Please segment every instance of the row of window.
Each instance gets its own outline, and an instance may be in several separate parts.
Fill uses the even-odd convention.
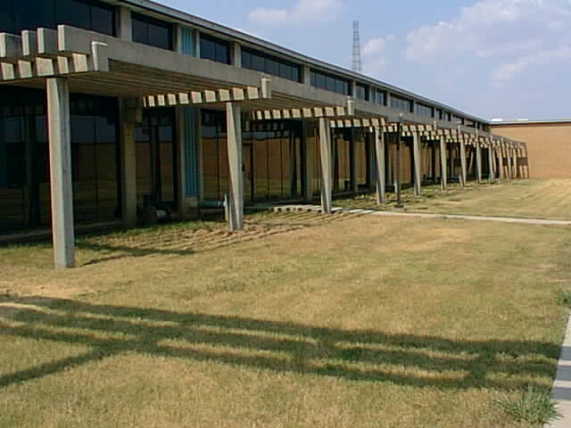
[[[91,0],[0,0],[0,31],[18,34],[24,30],[34,29],[38,27],[54,28],[61,23],[109,35],[115,35],[115,11],[113,7]]]
[[[257,51],[251,49],[243,48],[241,60],[242,62],[242,67],[245,68],[267,73],[276,76],[298,82],[301,82],[301,68],[298,64],[282,59]]]
[[[391,95],[390,102],[390,107],[394,109],[399,110],[406,112],[413,112],[413,106],[414,104],[412,100],[407,99],[399,97],[395,95]]]
[[[0,0],[0,32],[18,33],[25,29],[41,27],[55,28],[59,24],[66,24],[110,35],[115,35],[115,9],[111,6],[92,0]],[[132,12],[132,39],[136,42],[172,51],[174,45],[174,25],[145,15]],[[358,83],[354,94],[352,94],[352,85],[349,80],[321,71],[311,70],[310,82],[313,87],[330,91],[382,105],[387,105],[387,95],[385,91]],[[298,82],[302,82],[302,69],[301,65],[252,49],[242,48],[242,67],[266,73]],[[231,45],[228,41],[201,34],[200,41],[200,58],[227,64],[231,64]],[[434,107],[417,103],[416,114],[427,117],[438,117],[442,120],[464,123],[464,119],[439,110],[435,113]],[[390,102],[391,107],[402,111],[414,112],[414,101],[393,95]],[[477,126],[472,121],[468,126]]]
[[[344,79],[336,76],[319,71],[311,70],[310,80],[313,87],[326,90],[348,96],[352,95],[351,90],[351,86],[349,80]]]
[[[416,110],[416,114],[420,116],[431,118],[434,117],[434,108],[423,104],[417,104]]]

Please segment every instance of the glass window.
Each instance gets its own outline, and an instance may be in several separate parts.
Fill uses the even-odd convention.
[[[259,71],[291,80],[300,82],[300,65],[269,55],[262,52],[246,48],[242,48],[242,67]]]
[[[315,70],[311,70],[311,85],[317,88],[339,93],[345,95],[351,95],[350,87],[349,82],[345,79]]]
[[[226,64],[231,64],[230,46],[228,42],[201,33],[200,38],[200,57],[203,59],[207,59],[218,62]]]
[[[391,98],[391,108],[393,108],[399,110],[408,112],[412,112],[413,110],[413,104],[412,100],[410,100],[396,96],[397,95],[392,95]]]
[[[1,31],[6,32],[13,33],[17,31],[16,26],[14,20],[13,6],[13,2],[4,0],[4,1],[0,2],[0,27]]]
[[[378,89],[377,88],[374,92],[373,102],[380,105],[386,105],[386,92]]]
[[[112,8],[104,7],[91,7],[91,28],[95,31],[106,34],[111,35],[115,35],[115,12]]]
[[[132,16],[132,31],[133,41],[144,44],[172,51],[173,39],[172,25],[168,23],[154,19],[150,17],[133,13]]]
[[[115,36],[115,11],[114,7],[92,0],[1,0],[0,5],[0,30],[15,33],[40,27],[56,28],[60,24],[64,24]]]
[[[418,103],[416,107],[416,112],[419,116],[428,117],[433,117],[434,115],[434,110],[432,107],[422,104]]]
[[[369,89],[366,85],[358,84],[356,86],[356,97],[359,99],[369,101]]]

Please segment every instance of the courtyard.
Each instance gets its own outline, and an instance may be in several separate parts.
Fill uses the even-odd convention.
[[[561,292],[571,288],[571,230],[566,227],[372,216],[345,213],[328,216],[309,213],[252,213],[243,232],[229,234],[221,222],[190,222],[78,238],[78,269],[52,271],[51,246],[47,243],[0,247],[0,426],[191,426],[238,427],[243,426],[382,427],[386,426],[497,427],[524,426],[502,411],[497,401],[518,397],[530,387],[547,393],[552,387],[568,310],[560,303]],[[405,203],[411,211],[569,219],[571,204],[566,198],[571,180],[518,182],[445,192],[427,189],[425,198]]]

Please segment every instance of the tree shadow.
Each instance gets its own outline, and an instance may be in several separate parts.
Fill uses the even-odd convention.
[[[543,387],[542,377],[554,378],[560,347],[552,343],[529,341],[463,341],[436,337],[386,333],[369,330],[348,330],[230,316],[219,316],[197,313],[185,313],[146,308],[93,304],[70,300],[35,297],[23,298],[0,297],[0,335],[49,341],[66,344],[90,346],[86,353],[11,373],[0,373],[0,388],[37,379],[125,352],[197,361],[206,361],[278,372],[291,372],[332,377],[362,382],[388,382],[400,385],[446,389],[492,388],[499,390],[511,390],[530,386]]]

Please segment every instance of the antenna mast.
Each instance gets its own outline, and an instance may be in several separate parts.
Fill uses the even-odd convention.
[[[353,71],[361,73],[362,71],[361,47],[360,40],[360,34],[359,21],[355,20],[353,23],[353,63],[352,67]]]

